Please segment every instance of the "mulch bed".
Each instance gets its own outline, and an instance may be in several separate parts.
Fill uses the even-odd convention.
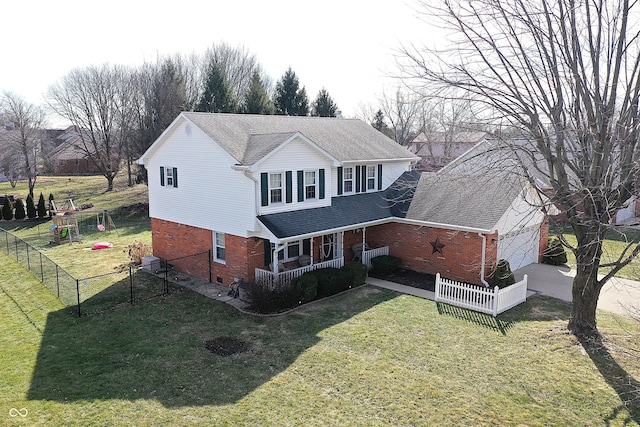
[[[406,270],[402,269],[395,274],[383,277],[379,276],[372,272],[369,274],[373,277],[412,287],[418,288],[435,292],[435,275],[423,273],[419,273],[411,270]]]

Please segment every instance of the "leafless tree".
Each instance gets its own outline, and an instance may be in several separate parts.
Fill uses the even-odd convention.
[[[394,132],[396,142],[404,146],[409,146],[419,132],[421,111],[423,111],[424,101],[418,94],[400,88],[396,88],[395,92],[391,95],[385,92],[380,99],[380,108],[386,117],[391,123],[391,128]]]
[[[229,84],[236,99],[241,103],[244,101],[244,96],[250,85],[252,76],[254,72],[258,72],[262,81],[270,91],[273,86],[273,80],[263,70],[256,56],[243,46],[233,47],[228,44],[224,43],[214,44],[206,50],[201,63],[201,81],[203,82],[211,64],[217,64],[221,65],[225,72]]]
[[[37,178],[38,167],[41,160],[40,152],[43,133],[43,127],[45,123],[45,114],[43,109],[28,102],[16,94],[9,92],[4,92],[0,103],[8,128],[4,134],[6,146],[3,154],[5,171],[14,186],[16,177],[24,176],[28,182],[29,193],[33,198],[33,191]]]
[[[113,181],[120,168],[120,161],[123,145],[123,135],[131,119],[129,113],[131,107],[130,90],[130,72],[124,67],[105,64],[101,66],[92,66],[82,69],[75,69],[49,88],[47,96],[49,104],[56,113],[70,121],[77,128],[82,144],[82,149],[89,159],[93,161],[107,180],[107,191],[113,190]]]
[[[546,191],[556,206],[565,211],[578,244],[569,248],[575,253],[577,267],[572,293],[574,303],[568,328],[578,336],[597,337],[596,308],[601,289],[605,283],[640,252],[637,241],[630,243],[613,263],[602,264],[603,241],[617,212],[637,193],[640,120],[638,109],[640,98],[640,50],[637,25],[640,4],[626,0],[549,0],[508,2],[495,0],[443,0],[437,4],[421,0],[418,6],[426,18],[448,31],[450,44],[439,48],[427,46],[406,46],[402,48],[405,82],[436,96],[441,91],[453,88],[464,93],[464,98],[483,103],[492,114],[493,123],[501,121],[520,129],[531,144],[510,147],[522,158],[523,171],[540,192]]]

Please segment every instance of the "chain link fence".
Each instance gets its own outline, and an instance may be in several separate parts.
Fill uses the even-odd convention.
[[[9,232],[0,227],[0,245],[7,255],[13,258],[28,270],[44,284],[67,307],[75,306],[78,316],[98,313],[125,305],[133,305],[160,296],[168,294],[170,289],[166,273],[163,280],[130,266],[120,271],[78,279],[73,276],[33,246]]]
[[[170,291],[169,286],[173,279],[172,274],[173,270],[184,273],[189,276],[195,277],[206,281],[212,283],[212,250],[208,251],[162,261],[160,270],[156,273],[162,273],[165,288],[167,295]]]

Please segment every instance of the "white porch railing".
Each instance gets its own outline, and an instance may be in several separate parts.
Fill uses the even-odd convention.
[[[370,260],[378,256],[387,255],[389,254],[389,246],[384,246],[386,247],[377,248],[366,251],[363,251],[362,257],[362,261],[370,270],[373,266]]]
[[[527,275],[520,281],[508,287],[501,289],[497,286],[494,288],[486,288],[453,281],[446,279],[440,277],[439,272],[436,276],[436,284],[435,301],[469,309],[493,315],[494,317],[503,312],[525,301],[526,301],[527,285]]]
[[[257,268],[255,270],[255,283],[272,290],[280,287],[284,287],[289,285],[293,279],[302,275],[307,272],[322,268],[334,267],[335,268],[341,268],[344,264],[344,257],[340,257],[335,259],[294,269],[281,272],[276,275],[270,271]]]

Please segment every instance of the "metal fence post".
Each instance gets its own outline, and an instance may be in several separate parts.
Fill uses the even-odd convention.
[[[6,248],[6,253],[8,254],[10,253],[9,246],[8,238],[8,234],[9,233],[5,232]]]
[[[18,244],[18,238],[16,237],[14,237],[15,248],[16,252],[16,261],[19,261],[19,257]]]
[[[59,276],[59,272],[58,268],[59,268],[57,264],[55,264],[56,278],[57,293],[57,297],[60,298],[60,291]]]
[[[133,278],[132,267],[133,266],[129,265],[129,271],[130,291],[130,301],[131,305],[134,305],[134,285]]]
[[[39,255],[40,263],[41,281],[44,285],[44,275],[43,266],[42,257],[42,253],[38,251]]]
[[[78,317],[81,317],[81,309],[80,294],[79,279],[76,279],[77,300],[78,308]]]
[[[26,251],[27,257],[27,268],[30,272],[31,271],[30,264],[29,247],[29,245],[25,242]]]
[[[208,258],[209,276],[209,283],[212,283],[212,249],[209,249],[208,252]]]

